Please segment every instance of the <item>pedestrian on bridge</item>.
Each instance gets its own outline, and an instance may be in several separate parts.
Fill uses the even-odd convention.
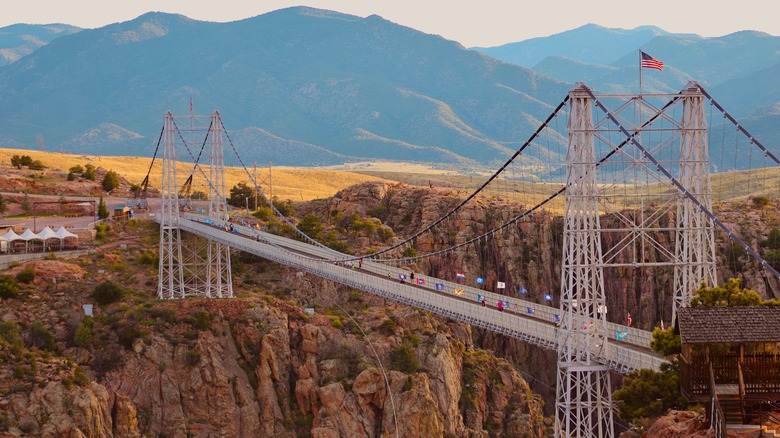
[[[499,300],[497,304],[497,306],[498,310],[502,312],[504,311],[504,307],[502,301]]]

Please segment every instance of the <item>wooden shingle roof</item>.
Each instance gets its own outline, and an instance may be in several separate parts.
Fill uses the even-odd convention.
[[[734,307],[688,307],[679,309],[677,325],[683,344],[741,343],[780,342],[780,306],[738,306]]]

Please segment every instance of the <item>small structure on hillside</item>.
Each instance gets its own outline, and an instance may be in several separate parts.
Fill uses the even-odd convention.
[[[725,434],[726,424],[754,424],[759,428],[763,426],[780,426],[780,421],[772,412],[780,409],[780,306],[744,306],[740,307],[688,307],[679,309],[675,332],[681,334],[682,352],[680,359],[680,383],[683,394],[691,403],[701,403],[707,407],[712,427]]]
[[[132,217],[132,210],[129,206],[121,205],[114,208],[113,220],[118,221],[125,221]]]

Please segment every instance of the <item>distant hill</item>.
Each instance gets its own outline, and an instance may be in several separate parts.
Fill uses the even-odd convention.
[[[723,102],[735,117],[745,117],[758,108],[780,102],[780,47],[780,37],[754,31],[743,31],[719,37],[707,38],[691,34],[672,34],[654,27],[642,27],[631,30],[605,28],[595,25],[587,25],[563,33],[490,48],[476,48],[480,51],[508,62],[531,67],[544,75],[571,83],[582,81],[600,92],[611,93],[636,93],[638,89],[639,49],[656,57],[665,63],[664,72],[645,69],[643,83],[644,92],[676,92],[692,79],[698,81]]]
[[[0,28],[0,67],[14,62],[59,37],[79,32],[81,28],[63,24],[31,25],[33,24],[16,24]]]
[[[537,64],[549,57],[563,57],[575,60],[585,64],[610,64],[630,51],[642,46],[657,36],[669,34],[668,32],[653,26],[644,26],[629,30],[623,29],[612,29],[593,24],[588,24],[578,28],[546,37],[535,38],[519,42],[511,43],[495,47],[474,47],[475,50],[505,61],[531,68],[536,68]]]
[[[365,18],[298,6],[231,23],[200,22],[178,15],[150,13],[127,22],[86,30],[58,39],[14,63],[0,69],[0,113],[11,115],[0,119],[0,146],[8,144],[37,147],[36,134],[41,132],[49,149],[77,152],[85,148],[84,134],[111,125],[113,136],[119,129],[145,137],[117,143],[114,138],[90,138],[90,153],[137,155],[151,155],[166,111],[187,115],[191,96],[196,114],[219,110],[229,132],[243,131],[252,142],[242,159],[298,165],[315,165],[360,159],[383,159],[438,162],[460,167],[502,161],[526,139],[569,90],[567,84],[463,48],[460,44],[389,22],[375,15]]]

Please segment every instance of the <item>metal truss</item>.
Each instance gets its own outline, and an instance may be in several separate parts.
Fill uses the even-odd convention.
[[[705,281],[708,286],[717,286],[717,280],[715,258],[714,224],[711,218],[683,192],[678,195],[676,220],[677,226],[675,245],[675,252],[677,264],[674,274],[674,298],[673,321],[678,309],[687,306],[700,283]],[[680,172],[679,183],[708,211],[712,211],[712,198],[709,171],[709,159],[706,117],[705,98],[701,90],[695,83],[691,83],[683,92],[682,104],[680,161]]]
[[[158,299],[184,298],[190,296],[217,297],[233,297],[229,247],[219,242],[208,239],[188,238],[184,240],[180,229],[181,209],[190,206],[189,199],[181,199],[179,187],[181,182],[177,180],[177,145],[186,148],[189,156],[195,160],[195,169],[199,168],[199,164],[192,152],[190,145],[176,126],[175,118],[169,111],[165,116],[163,132],[163,176],[161,188],[160,235]],[[222,221],[227,221],[227,207],[222,200],[225,199],[224,163],[222,136],[222,126],[219,113],[215,112],[211,117],[210,127],[206,135],[210,138],[209,195],[209,215]]]
[[[558,333],[558,365],[555,433],[556,437],[613,437],[613,412],[609,368],[599,363],[598,357],[609,347],[606,337],[606,307],[604,287],[598,199],[598,188],[596,182],[596,161],[594,157],[594,129],[591,99],[582,87],[576,87],[570,94],[570,111],[568,128],[569,144],[567,158],[567,189],[565,193],[561,298],[560,303],[561,322]]]

